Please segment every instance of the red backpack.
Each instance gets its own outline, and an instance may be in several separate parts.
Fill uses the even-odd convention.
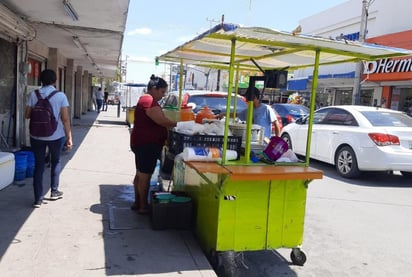
[[[30,118],[30,125],[29,123],[30,135],[38,137],[47,137],[52,135],[56,131],[58,123],[54,115],[52,106],[48,100],[60,91],[55,90],[46,97],[44,98],[41,97],[39,90],[35,90],[35,93],[38,99],[38,100],[34,107],[32,107]]]

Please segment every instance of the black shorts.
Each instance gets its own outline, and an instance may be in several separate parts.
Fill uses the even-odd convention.
[[[153,174],[154,171],[156,166],[157,160],[161,158],[160,157],[163,146],[162,146],[158,144],[148,144],[144,145],[135,147],[131,147],[131,148],[135,155],[135,162],[136,170],[146,174]]]

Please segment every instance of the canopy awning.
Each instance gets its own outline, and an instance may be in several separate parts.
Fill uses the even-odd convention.
[[[412,55],[412,51],[408,50],[365,43],[361,43],[354,41],[338,40],[308,35],[296,34],[259,27],[242,27],[231,24],[220,24],[190,41],[159,57],[161,61],[179,62],[183,59],[184,63],[225,69],[229,67],[232,40],[236,40],[235,63],[243,70],[257,70],[251,58],[255,60],[262,69],[279,69],[284,68],[293,69],[314,66],[316,50],[320,50],[320,65],[334,64],[336,63],[375,60],[385,57]]]
[[[305,67],[314,66],[310,107],[305,166],[309,165],[312,125],[318,79],[318,71],[319,65],[328,65],[338,63],[377,60],[386,57],[412,55],[412,51],[408,50],[377,45],[344,40],[340,41],[315,36],[295,34],[257,27],[241,27],[231,24],[221,24],[202,34],[190,41],[159,57],[161,61],[176,62],[181,63],[181,72],[183,63],[229,70],[228,95],[227,106],[230,106],[231,94],[233,88],[234,70],[256,70],[259,66],[261,70],[277,69],[275,70],[285,69],[292,70]],[[253,115],[253,101],[248,100],[248,107],[246,133],[245,158],[246,165],[250,162],[251,140],[251,135]],[[226,160],[227,141],[229,124],[230,110],[227,108],[226,115],[222,160],[224,164]]]

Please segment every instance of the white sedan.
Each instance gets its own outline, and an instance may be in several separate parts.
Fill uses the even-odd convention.
[[[310,158],[318,160],[334,165],[341,176],[349,178],[357,177],[363,171],[400,171],[404,177],[412,177],[412,118],[402,112],[382,108],[361,106],[348,106],[329,106],[315,111],[313,119]],[[306,149],[309,117],[304,118],[286,126],[282,130],[281,137],[289,144],[289,148],[299,155],[306,155]]]

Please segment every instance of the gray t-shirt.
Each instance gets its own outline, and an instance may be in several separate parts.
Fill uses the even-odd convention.
[[[58,123],[56,131],[52,135],[48,137],[40,137],[30,136],[36,139],[50,141],[59,139],[65,136],[64,127],[61,118],[61,107],[69,107],[69,103],[66,96],[63,92],[59,92],[49,99],[49,101],[52,107],[54,115]],[[48,96],[51,93],[57,89],[52,85],[46,86],[39,89],[40,95],[44,98]],[[30,93],[26,106],[33,107],[37,104],[38,99],[34,91]]]

